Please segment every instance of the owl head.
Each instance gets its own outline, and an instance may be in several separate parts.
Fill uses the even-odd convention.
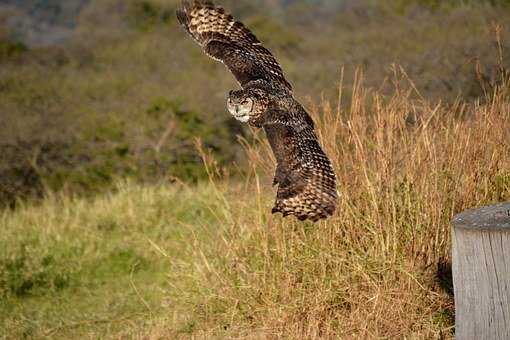
[[[267,110],[268,102],[262,90],[258,89],[248,89],[246,90],[230,91],[227,100],[227,106],[230,113],[235,119],[245,123],[248,122],[254,122]]]

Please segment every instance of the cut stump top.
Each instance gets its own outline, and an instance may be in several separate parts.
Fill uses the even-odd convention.
[[[480,208],[468,210],[455,216],[452,222],[455,228],[461,228],[477,230],[483,230],[492,231],[501,230],[510,231],[510,202],[487,206]]]

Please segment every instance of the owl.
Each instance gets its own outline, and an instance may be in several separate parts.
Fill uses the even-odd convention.
[[[178,21],[209,57],[223,63],[232,73],[242,89],[230,91],[227,97],[227,107],[229,112],[236,120],[264,130],[277,162],[273,185],[277,187],[276,201],[271,213],[280,213],[284,216],[294,216],[301,220],[317,221],[331,216],[335,211],[338,199],[335,175],[330,161],[320,146],[314,128],[314,122],[300,103],[294,98],[292,87],[286,79],[280,66],[271,53],[241,22],[237,21],[221,7],[215,6],[213,2],[196,0],[192,2],[184,1],[176,13]]]

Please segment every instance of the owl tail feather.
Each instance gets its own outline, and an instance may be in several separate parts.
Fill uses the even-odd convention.
[[[315,203],[307,202],[298,202],[300,203],[289,201],[284,200],[282,201],[277,201],[275,205],[272,210],[272,214],[282,213],[283,217],[294,215],[297,219],[301,221],[310,220],[315,222],[321,219],[325,219],[334,214],[335,210],[335,200],[329,200],[321,202],[313,202]]]

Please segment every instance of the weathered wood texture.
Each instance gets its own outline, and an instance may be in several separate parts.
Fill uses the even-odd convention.
[[[510,339],[510,203],[506,203],[464,212],[456,216],[453,221],[453,276],[455,300],[456,339]]]

